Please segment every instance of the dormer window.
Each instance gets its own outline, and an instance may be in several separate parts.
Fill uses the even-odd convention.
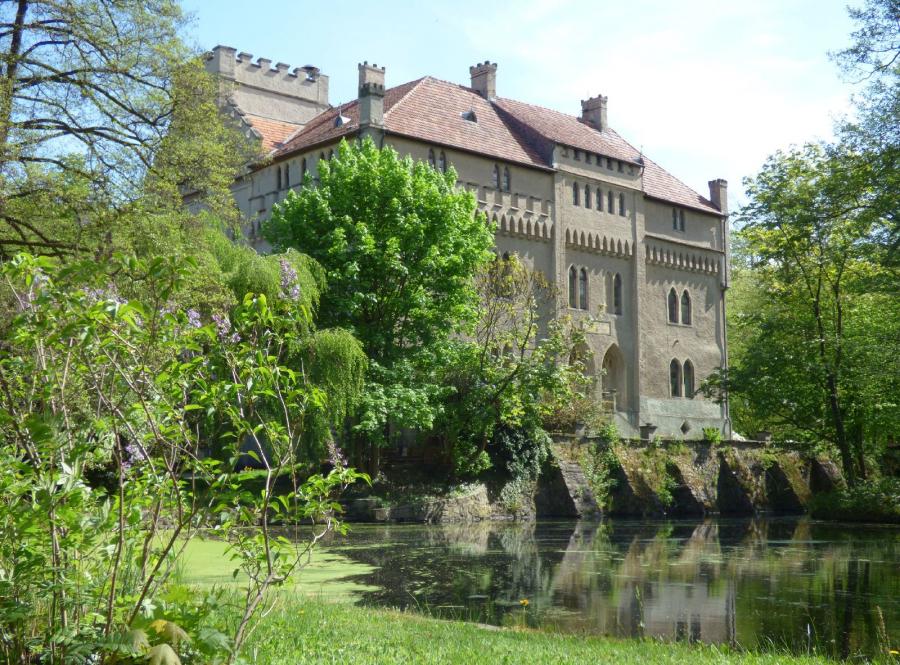
[[[469,110],[461,114],[462,119],[473,123],[477,122],[477,117],[474,110]]]
[[[338,127],[342,126],[351,122],[351,118],[339,114],[334,121],[334,127]]]

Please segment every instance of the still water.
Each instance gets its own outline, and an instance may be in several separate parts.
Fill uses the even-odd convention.
[[[557,521],[532,524],[402,525],[354,525],[351,534],[330,544],[330,549],[374,568],[373,572],[350,579],[376,588],[361,594],[360,604],[412,609],[445,617],[505,625],[520,625],[576,633],[723,643],[754,649],[787,649],[802,653],[813,651],[841,658],[884,653],[887,644],[896,649],[900,643],[900,528],[821,524],[804,518],[657,522],[616,520],[599,523]]]

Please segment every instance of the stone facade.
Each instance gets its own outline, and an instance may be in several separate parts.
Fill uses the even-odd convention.
[[[726,407],[689,392],[713,371],[726,365],[725,312],[728,230],[726,181],[711,180],[709,198],[700,196],[633,147],[608,126],[608,99],[602,95],[583,101],[581,116],[569,116],[497,96],[497,64],[488,62],[471,67],[469,86],[460,86],[428,77],[386,89],[384,68],[366,63],[359,65],[359,98],[337,107],[327,107],[327,77],[311,66],[292,70],[260,58],[257,63],[227,47],[216,47],[208,58],[208,69],[223,76],[225,107],[261,137],[267,157],[234,184],[234,194],[247,222],[247,235],[263,252],[267,249],[259,238],[259,223],[290,190],[299,188],[307,175],[314,184],[319,160],[330,158],[341,140],[370,135],[376,142],[440,168],[454,167],[461,187],[473,192],[480,208],[497,226],[497,252],[516,253],[526,264],[552,277],[560,287],[560,299],[546,317],[568,315],[588,326],[589,369],[598,379],[598,397],[610,408],[624,436],[636,436],[641,425],[654,424],[658,435],[700,439],[704,427],[718,427],[727,439],[731,434]],[[667,303],[672,292],[678,300],[674,321]]]

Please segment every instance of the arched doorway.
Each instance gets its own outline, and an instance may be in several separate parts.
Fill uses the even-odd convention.
[[[626,374],[624,358],[617,344],[612,344],[607,350],[602,360],[601,393],[604,404],[616,411],[627,411],[629,406]]]

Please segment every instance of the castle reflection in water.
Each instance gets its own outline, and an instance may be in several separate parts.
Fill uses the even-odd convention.
[[[348,539],[333,542],[331,548],[374,568],[372,572],[353,579],[377,587],[359,598],[365,604],[415,609],[454,618],[578,633],[706,642],[761,649],[774,647],[802,652],[815,651],[841,657],[858,653],[870,655],[884,651],[884,635],[900,636],[900,528],[843,527],[799,519],[708,520],[701,522],[540,522],[536,524],[400,525],[356,526]]]

